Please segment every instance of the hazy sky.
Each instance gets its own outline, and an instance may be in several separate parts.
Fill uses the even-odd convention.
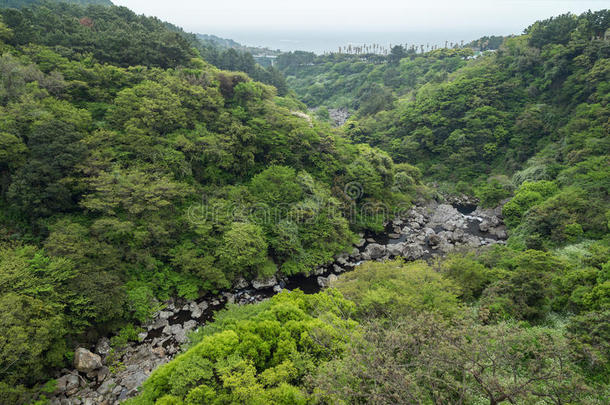
[[[414,0],[214,0],[112,0],[115,4],[126,6],[138,13],[157,17],[180,26],[191,32],[206,33],[239,39],[256,37],[255,33],[286,32],[314,33],[318,32],[384,33],[428,33],[440,30],[472,36],[480,34],[504,34],[519,33],[534,21],[570,11],[580,13],[589,9],[596,10],[610,7],[610,0]]]

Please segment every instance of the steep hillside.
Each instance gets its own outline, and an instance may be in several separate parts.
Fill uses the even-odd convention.
[[[285,95],[287,91],[284,78],[275,68],[266,69],[257,64],[250,53],[241,51],[221,49],[211,42],[202,41],[193,34],[186,33],[180,28],[158,19],[136,14],[124,7],[82,6],[57,2],[37,1],[32,6],[20,10],[12,9],[0,9],[4,22],[15,33],[6,41],[13,46],[23,46],[30,42],[53,47],[61,55],[71,57],[75,54],[92,55],[97,61],[127,67],[141,64],[146,66],[167,68],[187,65],[192,57],[201,56],[208,62],[222,69],[242,71],[250,75],[256,80],[275,86],[281,95]]]
[[[317,404],[322,403],[605,404],[610,396],[610,235],[610,40],[610,11],[563,16],[535,23],[521,36],[506,38],[498,50],[472,59],[472,49],[441,49],[420,55],[397,47],[387,56],[289,54],[280,65],[308,104],[357,108],[358,114],[339,130],[306,114],[307,106],[285,90],[212,65],[275,75],[234,50],[218,52],[219,62],[196,37],[158,19],[139,16],[125,8],[48,3],[0,12],[0,404],[82,402],[130,399],[130,404]],[[275,290],[277,281],[312,273],[326,290],[316,294]],[[165,349],[178,351],[168,336],[176,326],[188,346],[170,362]],[[482,206],[470,211],[472,199],[457,195],[457,207],[441,203],[445,194],[474,194]],[[107,335],[100,359],[86,350]],[[237,291],[244,300],[213,313]],[[124,352],[143,361],[122,364]],[[131,366],[129,378],[115,377]],[[88,392],[87,401],[80,399],[80,389]]]
[[[463,404],[538,403],[606,404],[609,388],[610,262],[610,108],[609,11],[567,15],[535,23],[521,36],[507,39],[497,52],[469,61],[457,57],[455,69],[436,80],[423,80],[408,88],[406,95],[374,115],[361,114],[343,127],[353,141],[376,145],[388,151],[396,160],[419,166],[427,180],[440,186],[440,190],[475,194],[485,206],[495,207],[502,199],[505,204],[491,211],[503,217],[509,231],[508,245],[460,251],[432,263],[395,261],[366,263],[330,282],[332,288],[313,296],[283,292],[270,301],[250,307],[231,307],[190,337],[192,348],[152,374],[131,404],[200,403],[457,403]],[[321,91],[342,80],[341,97],[352,98],[354,89],[369,82],[361,72],[378,69],[364,62],[350,76],[350,56],[329,56],[342,59],[321,67],[310,54],[291,54],[295,65],[284,65],[285,72],[310,70]],[[422,228],[417,211],[408,219],[393,222],[407,225],[411,236],[435,244],[440,233],[459,239],[460,233],[453,223],[441,223],[439,228]],[[404,68],[417,59],[405,57],[398,64]],[[478,228],[483,231],[493,225],[483,219]],[[469,215],[475,220],[484,210],[478,209]]]
[[[393,109],[349,123],[346,130],[354,141],[377,146],[389,152],[395,160],[417,165],[427,177],[449,184],[449,190],[478,195],[486,204],[494,204],[516,192],[517,198],[508,208],[518,245],[538,248],[587,237],[599,238],[607,231],[605,217],[608,212],[608,183],[602,179],[609,177],[608,162],[610,148],[609,125],[610,42],[606,33],[610,25],[610,13],[606,10],[579,16],[565,15],[536,23],[527,29],[525,35],[507,40],[497,53],[472,61],[440,83],[427,83],[412,95],[398,101]]]
[[[390,108],[397,97],[402,96],[428,82],[443,82],[448,74],[465,65],[467,57],[474,53],[469,49],[440,49],[421,54],[414,49],[405,50],[402,46],[395,46],[389,55],[336,53],[320,56],[310,53],[297,51],[279,55],[277,65],[287,78],[289,86],[294,89],[298,97],[310,107],[343,108],[358,112],[362,115],[369,115]]]
[[[180,34],[169,31],[157,20],[137,16],[122,8],[49,5],[39,9],[1,10],[0,39],[0,298],[0,371],[0,403],[16,403],[71,360],[76,342],[90,342],[104,334],[147,319],[170,295],[192,298],[229,288],[240,278],[251,279],[308,272],[351,245],[358,226],[378,226],[382,218],[347,220],[354,204],[382,202],[389,205],[409,202],[408,190],[414,193],[416,183],[395,188],[395,174],[411,170],[408,166],[395,167],[388,155],[372,148],[354,146],[328,126],[309,119],[295,99],[277,97],[275,88],[253,81],[245,74],[218,70],[201,59]],[[346,185],[357,180],[358,195],[346,195]]]

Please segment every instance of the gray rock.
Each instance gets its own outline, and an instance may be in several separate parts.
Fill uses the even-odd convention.
[[[435,234],[431,234],[427,239],[429,245],[433,247],[441,245],[442,239],[439,235]]]
[[[238,278],[235,282],[233,288],[239,290],[245,289],[249,287],[250,283],[242,277],[243,278]]]
[[[319,286],[323,288],[327,288],[333,284],[338,278],[335,274],[331,274],[327,277],[318,277],[317,280]]]
[[[101,356],[105,356],[109,354],[111,350],[109,338],[104,337],[100,339],[96,345],[95,349],[95,353],[96,353]]]
[[[167,311],[161,311],[157,314],[157,318],[163,320],[165,320],[169,318],[173,315],[173,312]]]
[[[79,385],[79,377],[74,374],[67,374],[57,379],[56,388],[54,394],[60,394],[73,391],[73,390],[78,389]]]
[[[148,325],[147,330],[149,331],[163,328],[169,325],[169,323],[167,319],[157,319],[152,324]]]
[[[370,243],[365,250],[365,252],[371,259],[375,259],[382,258],[386,253],[386,247],[382,245],[374,243]]]
[[[336,261],[339,265],[344,266],[348,264],[348,255],[340,255],[336,260]]]
[[[276,293],[280,293],[282,291],[282,287],[280,285],[276,285],[273,287],[273,291]]]
[[[341,273],[345,271],[345,269],[335,264],[334,266],[333,264],[333,271],[336,273]]]
[[[98,370],[96,379],[97,377],[98,382],[101,382],[105,380],[108,376],[110,372],[109,368],[105,366],[104,366]]]
[[[488,232],[490,228],[490,224],[487,220],[483,220],[479,225],[479,230],[482,232]]]
[[[135,389],[141,386],[142,384],[148,377],[145,373],[141,371],[136,372],[128,375],[122,379],[120,385],[124,387],[127,391]]]
[[[79,348],[75,350],[74,359],[74,367],[79,371],[86,373],[93,371],[102,367],[101,357],[99,355],[95,354],[84,348]]]
[[[116,381],[110,378],[105,381],[98,387],[97,392],[101,395],[105,395],[111,393],[113,389],[114,389],[116,385]]]
[[[252,285],[256,290],[267,289],[265,288],[270,288],[277,284],[277,280],[276,280],[275,276],[273,276],[267,279],[262,279],[254,280],[252,281]]]
[[[113,387],[112,393],[114,396],[118,396],[123,390],[123,388],[122,386],[117,384],[114,388]]]
[[[197,326],[197,322],[193,320],[188,320],[190,321],[185,322],[183,326],[183,328],[185,331],[189,331],[195,329]]]
[[[395,257],[402,256],[406,243],[398,243],[396,244],[388,244],[386,250],[388,255]]]
[[[235,295],[231,293],[226,292],[222,294],[223,297],[227,303],[232,304],[235,302]]]
[[[390,233],[389,235],[388,233],[388,238],[391,239],[398,239],[400,238],[400,234],[398,233]]]
[[[361,248],[366,244],[366,239],[360,239],[355,245],[356,247]]]
[[[148,334],[147,332],[142,332],[138,334],[138,340],[141,342],[145,340],[147,338]]]
[[[181,325],[172,325],[172,334],[177,342],[180,343],[184,343],[188,341],[186,334],[187,331],[182,328]]]
[[[431,224],[436,225],[442,226],[447,225],[448,222],[454,222],[459,220],[462,216],[453,206],[446,204],[442,204],[437,206],[430,220]]]
[[[409,244],[404,247],[403,252],[403,256],[409,260],[417,260],[423,257],[425,252],[422,246],[418,244]]]

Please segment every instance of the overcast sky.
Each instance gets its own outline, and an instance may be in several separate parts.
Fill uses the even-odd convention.
[[[300,37],[306,37],[308,32],[317,34],[335,32],[366,33],[429,33],[441,30],[452,33],[464,33],[465,39],[471,39],[480,34],[518,34],[534,21],[567,12],[580,13],[589,9],[596,10],[610,7],[610,0],[389,0],[171,0],[112,0],[115,4],[125,6],[140,14],[158,17],[182,27],[189,32],[212,34],[242,40],[250,38],[256,42],[265,41],[264,37],[255,41],[256,34],[276,32],[299,32]]]
[[[155,16],[182,26],[188,30],[206,32],[234,30],[277,30],[295,29],[300,31],[309,29],[382,31],[427,30],[436,28],[497,27],[502,31],[508,28],[521,29],[534,20],[570,11],[579,13],[588,9],[598,10],[610,6],[610,0],[473,0],[295,0],[112,0],[115,4],[126,6],[138,13]]]

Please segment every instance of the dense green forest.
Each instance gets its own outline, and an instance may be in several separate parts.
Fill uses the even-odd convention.
[[[187,40],[155,19],[139,17],[123,8],[80,7],[48,4],[39,8],[1,9],[0,41],[0,179],[1,189],[0,324],[3,331],[0,343],[1,403],[17,402],[22,390],[50,377],[52,371],[69,363],[74,342],[88,341],[128,324],[144,320],[169,296],[196,297],[230,287],[235,279],[308,272],[351,245],[355,237],[343,213],[350,208],[344,185],[357,179],[366,190],[360,203],[378,201],[404,203],[410,198],[394,189],[394,174],[411,170],[407,165],[395,166],[385,152],[363,146],[354,146],[330,126],[303,118],[303,105],[294,99],[278,97],[276,88],[251,80],[246,74],[219,70],[200,58]],[[256,220],[262,206],[272,208],[277,222]]]
[[[14,33],[8,41],[13,46],[21,46],[32,43],[51,47],[62,56],[72,57],[76,54],[93,56],[99,63],[108,63],[122,67],[141,65],[153,67],[170,68],[185,65],[193,57],[200,56],[213,65],[222,69],[245,72],[256,80],[275,86],[281,95],[286,94],[287,90],[283,75],[272,67],[266,69],[257,64],[250,53],[219,47],[212,41],[202,41],[196,35],[186,33],[180,28],[159,19],[137,15],[125,7],[90,6],[84,9],[73,5],[42,0],[35,0],[32,7],[25,7],[24,2],[19,2],[21,9],[0,9],[5,23]]]
[[[346,108],[366,115],[390,108],[395,100],[425,83],[443,82],[449,74],[466,64],[465,58],[473,54],[472,49],[439,49],[424,53],[418,53],[413,49],[406,50],[401,46],[394,46],[389,55],[335,53],[317,56],[313,53],[300,51],[285,53],[279,56],[277,65],[286,77],[290,88],[294,90],[300,99],[310,107],[337,108]]]
[[[127,335],[175,296],[193,299],[230,289],[237,280],[306,274],[352,247],[359,231],[382,228],[383,217],[353,215],[355,207],[409,207],[411,203],[446,192],[471,194],[490,207],[510,197],[502,212],[510,235],[507,246],[457,253],[431,262],[367,262],[316,295],[285,291],[262,303],[243,306],[231,305],[191,336],[188,350],[154,372],[130,404],[362,404],[366,403],[485,404],[604,404],[610,396],[610,108],[609,11],[561,16],[533,24],[522,36],[486,38],[476,44],[500,49],[472,59],[472,49],[440,49],[421,54],[398,47],[386,56],[288,54],[278,58],[279,67],[288,77],[288,88],[280,71],[258,67],[249,54],[215,48],[158,19],[138,16],[125,8],[42,3],[31,7],[0,10],[0,403],[44,403],[54,388],[56,371],[71,364],[75,348],[109,334]],[[307,106],[347,106],[359,112],[340,129],[307,115]],[[359,186],[357,199],[348,190],[355,181]]]

